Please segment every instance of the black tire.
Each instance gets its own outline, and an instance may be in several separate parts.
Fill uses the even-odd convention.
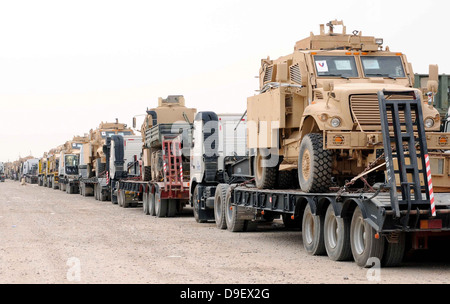
[[[237,217],[237,206],[233,206],[231,202],[232,193],[231,188],[229,188],[226,195],[225,202],[225,216],[227,228],[228,231],[233,232],[243,232],[245,227],[245,220],[239,220]]]
[[[329,258],[334,261],[349,261],[352,257],[352,253],[350,243],[350,230],[351,222],[349,218],[336,217],[333,206],[330,204],[327,210],[324,221],[324,240],[327,253]]]
[[[175,217],[177,212],[177,205],[179,201],[174,199],[169,199],[167,203],[168,204],[167,209],[167,216],[170,217]]]
[[[358,266],[366,268],[373,267],[370,263],[370,259],[374,258],[379,259],[380,263],[381,263],[383,257],[384,249],[384,240],[381,236],[376,239],[376,232],[364,219],[362,215],[361,209],[357,207],[354,212],[352,219],[350,233],[350,238],[352,254],[354,259]]]
[[[155,194],[149,192],[148,196],[149,204],[149,215],[154,216],[156,215],[155,208]]]
[[[255,184],[258,189],[272,189],[276,187],[277,183],[278,171],[279,168],[278,163],[276,166],[272,166],[269,164],[267,164],[267,160],[271,156],[263,156],[259,148],[257,154],[254,159],[254,168]]]
[[[279,171],[277,181],[278,189],[294,189],[294,180],[296,176],[295,176],[293,171]]]
[[[144,181],[150,181],[152,176],[152,174],[151,167],[149,166],[145,166],[144,169]]]
[[[319,215],[314,215],[312,212],[309,204],[307,204],[303,215],[302,224],[302,235],[303,243],[304,247],[308,254],[316,256],[325,255],[326,251],[324,241],[323,226],[324,228],[324,217]]]
[[[219,184],[216,189],[214,201],[214,213],[216,225],[218,229],[226,230],[227,226],[225,216],[225,205],[227,189],[229,188],[229,185],[225,184]]]
[[[123,208],[124,206],[124,201],[123,190],[118,190],[117,193],[118,203],[119,207]]]
[[[300,146],[298,165],[298,177],[301,190],[306,193],[323,193],[329,192],[329,189],[332,185],[332,166],[333,160],[331,150],[323,150],[323,136],[320,134],[309,134],[304,137]]]
[[[206,223],[206,220],[200,220],[199,217],[199,207],[200,209],[199,203],[198,186],[196,186],[193,193],[192,200],[193,209],[194,217],[197,223]]]
[[[98,184],[94,184],[94,199],[97,200],[98,200]]]
[[[386,238],[383,258],[381,261],[381,265],[384,267],[399,267],[402,262],[405,254],[406,244],[406,238],[405,233],[399,233],[398,238],[398,243],[389,243]]]
[[[160,197],[160,193],[158,192],[156,193],[155,194],[155,215],[159,218],[168,216],[167,215],[167,206],[168,200],[166,199],[161,199]]]
[[[148,215],[150,214],[149,209],[149,198],[148,200],[149,195],[145,190],[143,193],[143,211],[144,215]]]
[[[118,199],[117,195],[114,194],[115,189],[113,188],[111,188],[111,203],[114,204],[118,204]]]

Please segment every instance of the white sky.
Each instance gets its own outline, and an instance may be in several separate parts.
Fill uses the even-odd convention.
[[[295,42],[309,36],[310,32],[319,33],[319,25],[335,19],[344,20],[348,33],[358,29],[365,35],[381,37],[392,50],[406,53],[416,73],[428,73],[428,64],[439,64],[440,73],[450,73],[448,26],[449,1],[438,0],[416,1],[372,1],[360,0],[335,1],[239,0],[216,1],[212,0],[121,1],[81,0],[74,1],[24,0],[0,0],[0,161],[13,161],[31,153],[37,157],[77,135],[81,135],[98,126],[101,121],[118,121],[132,125],[132,116],[145,113],[146,108],[157,107],[157,98],[177,94],[185,95],[187,107],[226,113],[244,113],[247,99],[258,89],[258,75],[261,58],[276,58],[292,53]]]

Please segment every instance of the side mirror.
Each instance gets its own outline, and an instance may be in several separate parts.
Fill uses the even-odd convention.
[[[324,93],[325,92],[330,92],[334,90],[334,82],[330,81],[324,81],[323,86]]]

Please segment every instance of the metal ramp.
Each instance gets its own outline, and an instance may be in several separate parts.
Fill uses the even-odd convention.
[[[411,210],[423,210],[431,208],[432,214],[435,215],[434,206],[434,199],[425,132],[422,110],[421,99],[417,92],[413,91],[391,92],[386,90],[378,92],[378,96],[386,162],[387,174],[387,186],[390,190],[391,205],[396,218],[400,218],[400,222],[405,230],[408,226]]]

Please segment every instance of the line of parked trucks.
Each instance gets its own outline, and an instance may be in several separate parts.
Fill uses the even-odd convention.
[[[430,237],[450,235],[450,129],[448,120],[441,127],[441,118],[432,101],[438,86],[438,66],[431,66],[427,88],[414,89],[414,73],[404,54],[383,48],[383,41],[356,31],[348,35],[342,22],[334,21],[327,24],[329,31],[322,24],[320,34],[311,36],[296,43],[293,53],[275,60],[261,59],[259,94],[248,98],[246,114],[219,114],[186,107],[184,97],[177,95],[160,98],[157,107],[147,110],[142,127],[137,131],[135,117],[131,128],[122,123],[102,123],[83,137],[75,137],[64,145],[51,150],[39,159],[20,160],[22,167],[14,165],[7,175],[13,179],[22,176],[29,182],[83,196],[92,196],[101,201],[109,201],[122,207],[141,206],[145,214],[160,217],[173,217],[187,206],[192,207],[195,220],[199,223],[214,221],[219,229],[240,232],[254,230],[258,223],[281,219],[287,228],[301,228],[304,249],[312,255],[326,255],[334,261],[354,260],[360,267],[370,267],[373,258],[378,258],[383,266],[394,266],[400,264],[407,249],[427,249]],[[335,32],[336,26],[342,26],[342,33]]]

